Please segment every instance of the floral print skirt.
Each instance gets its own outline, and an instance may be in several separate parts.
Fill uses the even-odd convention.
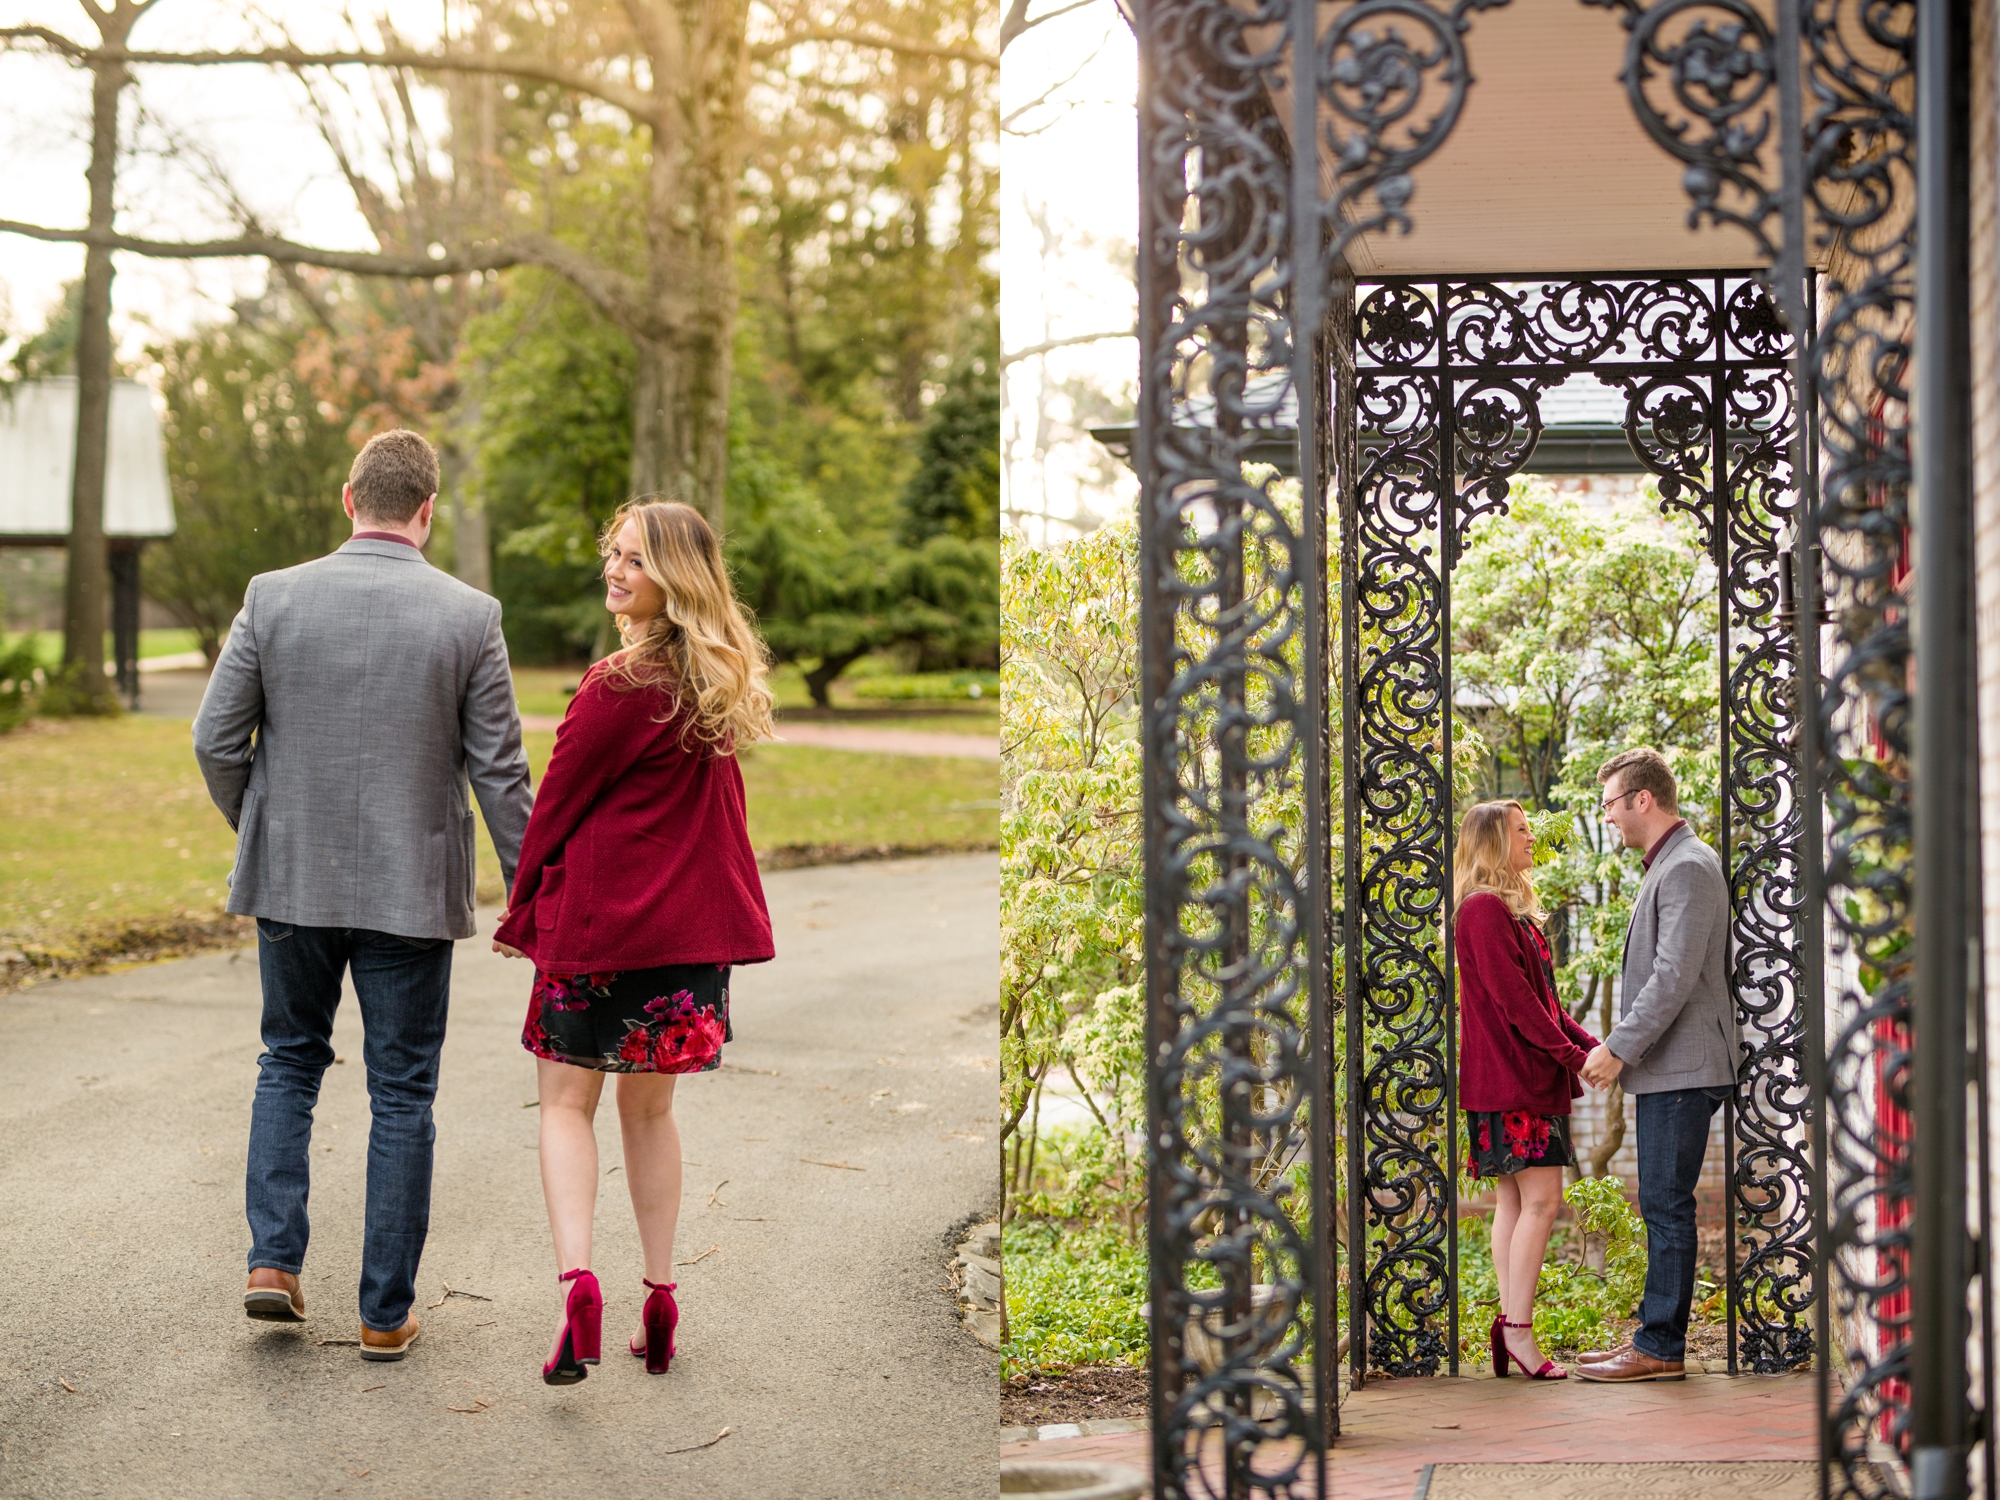
[[[1543,1115],[1525,1111],[1463,1111],[1468,1152],[1464,1169],[1470,1177],[1483,1178],[1510,1175],[1531,1167],[1554,1166],[1579,1166],[1570,1138],[1568,1115]]]
[[[604,1072],[684,1074],[711,1071],[719,1067],[722,1044],[732,1039],[728,1013],[728,965],[688,964],[619,972],[556,974],[537,969],[522,1038],[523,1047],[539,1058]]]

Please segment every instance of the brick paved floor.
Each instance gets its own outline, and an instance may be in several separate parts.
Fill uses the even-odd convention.
[[[1478,1377],[1372,1381],[1343,1405],[1343,1435],[1334,1452],[1331,1492],[1341,1500],[1409,1500],[1425,1463],[1485,1461],[1645,1461],[1814,1458],[1815,1384],[1811,1374],[1778,1376],[1691,1375],[1685,1382],[1611,1386],[1572,1380],[1552,1385]],[[1149,1468],[1150,1434],[1137,1433],[1002,1445],[1001,1457],[1040,1460],[1096,1458]]]

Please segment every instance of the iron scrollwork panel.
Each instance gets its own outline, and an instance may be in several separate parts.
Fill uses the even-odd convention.
[[[1470,81],[1463,42],[1471,13],[1505,0],[1367,0],[1322,19],[1314,0],[1153,0],[1134,8],[1142,56],[1140,505],[1145,695],[1149,1087],[1155,1494],[1300,1495],[1323,1489],[1324,1391],[1333,1378],[1324,1341],[1313,1359],[1312,1330],[1328,1316],[1317,1227],[1290,1171],[1311,1132],[1314,911],[1301,830],[1323,815],[1326,788],[1308,773],[1321,726],[1309,722],[1318,687],[1308,677],[1325,583],[1300,506],[1322,504],[1321,465],[1310,428],[1321,407],[1309,346],[1351,235],[1408,221],[1413,168],[1449,135]],[[1258,444],[1295,422],[1301,434],[1303,492],[1250,465]],[[1297,161],[1271,107],[1289,95],[1295,110],[1294,138],[1334,164],[1335,192],[1322,200],[1313,161]]]
[[[1628,441],[1658,482],[1665,510],[1690,518],[1719,569],[1726,624],[1721,734],[1736,774],[1726,781],[1724,839],[1731,861],[1733,964],[1747,1057],[1738,1108],[1745,1148],[1732,1163],[1732,1206],[1744,1253],[1729,1298],[1758,1368],[1787,1368],[1810,1353],[1811,1241],[1798,947],[1797,794],[1790,748],[1793,664],[1778,585],[1780,531],[1792,512],[1790,339],[1767,295],[1740,272],[1634,280],[1386,281],[1366,289],[1357,326],[1360,422],[1367,433],[1357,507],[1360,690],[1353,704],[1361,854],[1358,970],[1369,1036],[1358,1132],[1367,1153],[1361,1186],[1373,1224],[1360,1292],[1370,1320],[1369,1363],[1396,1373],[1433,1373],[1439,1354],[1439,1300],[1425,1284],[1444,1270],[1445,1183],[1430,1153],[1443,1137],[1444,1065],[1453,1017],[1443,952],[1450,810],[1444,766],[1450,563],[1479,518],[1504,509],[1508,479],[1531,466],[1543,394],[1582,371],[1624,392]]]
[[[1449,703],[1443,550],[1452,486],[1441,468],[1444,392],[1435,372],[1358,373],[1356,413],[1364,438],[1351,510],[1357,572],[1343,584],[1353,595],[1357,623],[1347,758],[1359,825],[1348,833],[1352,899],[1348,1044],[1360,1074],[1348,1149],[1363,1158],[1350,1290],[1367,1336],[1354,1344],[1356,1366],[1399,1375],[1433,1375],[1449,1358],[1454,1289],[1449,1272],[1455,1186],[1449,1149],[1452,1091],[1447,1052],[1452,1018],[1444,953],[1450,796],[1446,742]],[[1380,364],[1388,353],[1435,344],[1435,309],[1397,288],[1375,288],[1363,297],[1355,322],[1359,362]]]
[[[1296,495],[1247,459],[1279,420],[1294,337],[1287,306],[1290,155],[1268,103],[1264,75],[1281,54],[1285,0],[1241,8],[1216,0],[1154,0],[1136,18],[1153,81],[1142,101],[1141,561],[1144,603],[1150,1199],[1155,1495],[1303,1497],[1322,1494],[1323,1407],[1314,1373],[1312,1304],[1322,1284],[1308,1195],[1295,1190],[1291,1168],[1311,1125],[1310,997],[1316,987],[1307,940],[1299,807],[1310,725],[1302,675],[1306,592],[1315,586],[1315,559]],[[1181,419],[1194,399],[1210,404],[1214,421],[1198,427]]]
[[[1891,1492],[1871,1445],[1906,1450],[1908,1421],[1910,1164],[1909,1117],[1912,826],[1908,616],[1902,589],[1911,482],[1909,399],[1915,147],[1912,117],[1915,6],[1902,0],[1800,0],[1807,60],[1804,182],[1820,228],[1817,248],[1825,262],[1812,358],[1820,469],[1816,523],[1832,626],[1817,709],[1826,834],[1825,896],[1830,938],[1846,960],[1829,974],[1826,1068],[1827,1272],[1835,1341],[1847,1358],[1842,1387],[1826,1419],[1835,1495],[1874,1496]]]
[[[1837,1397],[1829,1388],[1823,1446],[1833,1496],[1875,1496],[1894,1492],[1882,1455],[1907,1456],[1911,1175],[1909,1126],[1912,823],[1908,612],[1903,594],[1911,476],[1909,382],[1913,291],[1915,5],[1909,0],[1785,0],[1775,33],[1743,0],[1583,0],[1622,12],[1630,37],[1625,78],[1638,119],[1664,149],[1686,162],[1691,222],[1736,223],[1778,267],[1777,292],[1807,341],[1801,365],[1811,404],[1799,451],[1817,471],[1801,527],[1803,642],[1823,656],[1811,697],[1809,786],[1794,800],[1815,811],[1805,891],[1809,931],[1827,922],[1826,996],[1808,996],[1810,1029],[1826,1031],[1814,1132],[1823,1138],[1814,1309],[1820,1340],[1842,1350],[1846,1365]],[[1758,152],[1775,118],[1772,97],[1795,89],[1797,136],[1777,141],[1787,191],[1770,185]],[[1790,1317],[1784,1328],[1749,1328],[1753,1359],[1802,1347]],[[1776,829],[1784,799],[1759,789],[1745,827]],[[1778,647],[1745,641],[1737,670],[1764,679]],[[1751,1146],[1737,1192],[1755,1191],[1768,1144]],[[1780,1114],[1808,1086],[1778,1071],[1781,1094],[1764,1101]],[[1786,894],[1795,875],[1775,852],[1765,888]],[[1805,64],[1796,76],[1775,67],[1795,44]],[[1754,752],[1758,765],[1776,766],[1768,740]],[[1823,267],[1808,299],[1806,266]],[[1772,220],[1783,220],[1783,244],[1773,244]]]
[[[1789,450],[1795,406],[1789,369],[1732,371],[1723,388],[1726,557],[1722,597],[1727,762],[1724,781],[1731,903],[1730,983],[1744,1054],[1734,1106],[1734,1155],[1730,1163],[1733,1353],[1757,1373],[1779,1373],[1809,1362],[1815,1353],[1810,1070],[1806,1054],[1807,1022],[1801,954],[1803,886],[1798,850],[1804,830],[1796,751],[1797,663],[1783,577],[1790,560],[1779,540],[1798,503]],[[1762,339],[1776,355],[1789,352],[1774,327]]]

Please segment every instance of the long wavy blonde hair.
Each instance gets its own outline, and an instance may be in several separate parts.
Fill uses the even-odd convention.
[[[1547,920],[1529,873],[1512,869],[1508,815],[1515,811],[1526,812],[1520,803],[1509,798],[1478,803],[1466,813],[1458,833],[1454,856],[1453,903],[1454,912],[1472,894],[1487,892],[1500,896],[1514,915],[1540,922]]]
[[[643,570],[666,596],[661,613],[639,626],[624,614],[616,618],[625,647],[609,659],[605,675],[615,688],[666,686],[691,714],[693,735],[704,743],[729,749],[774,735],[769,652],[731,588],[716,536],[702,515],[689,505],[649,497],[627,503],[617,511],[600,537],[600,553],[608,557],[627,520],[637,523]]]

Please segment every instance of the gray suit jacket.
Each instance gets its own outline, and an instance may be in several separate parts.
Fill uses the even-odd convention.
[[[1623,961],[1619,1021],[1605,1041],[1626,1066],[1620,1082],[1628,1094],[1733,1085],[1740,1057],[1738,1022],[1726,979],[1726,944],[1729,916],[1727,885],[1718,855],[1685,825],[1670,836],[1643,880],[1631,915]]]
[[[252,579],[193,726],[195,752],[212,798],[239,836],[227,910],[301,925],[367,928],[410,937],[461,938],[474,933],[474,826],[466,789],[470,777],[510,888],[532,801],[498,602],[429,565],[419,551],[398,541],[351,540],[326,558]]]

